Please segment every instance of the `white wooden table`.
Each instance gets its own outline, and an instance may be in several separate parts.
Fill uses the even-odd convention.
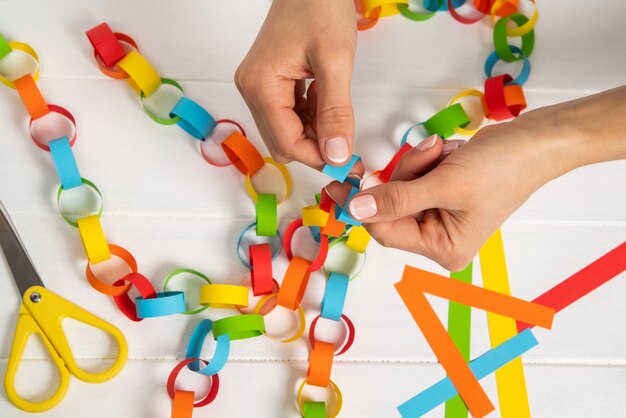
[[[28,43],[40,54],[42,69],[39,85],[49,102],[67,107],[77,118],[79,137],[74,149],[83,176],[96,182],[104,195],[105,209],[102,220],[109,241],[127,247],[139,261],[141,271],[160,287],[166,274],[177,266],[195,268],[224,283],[236,283],[246,271],[235,254],[236,235],[254,218],[254,209],[235,170],[211,168],[198,156],[196,141],[175,127],[160,127],[144,115],[133,92],[123,82],[107,79],[96,69],[84,31],[103,21],[135,38],[142,51],[162,76],[178,80],[192,97],[219,118],[227,117],[242,122],[255,144],[265,151],[249,113],[231,81],[233,72],[254,39],[270,1],[53,1],[0,0],[0,31],[8,38]],[[0,95],[0,194],[48,287],[118,325],[127,337],[130,349],[128,365],[114,381],[95,386],[73,379],[66,399],[45,417],[169,417],[170,401],[164,389],[168,373],[183,355],[188,336],[199,318],[224,316],[213,308],[195,317],[181,316],[131,323],[117,311],[110,299],[93,291],[83,277],[85,258],[77,231],[65,224],[57,212],[53,196],[58,182],[50,157],[35,147],[28,137],[26,113],[15,92],[2,87]],[[398,17],[383,20],[375,29],[361,34],[353,86],[357,125],[357,150],[370,168],[380,168],[393,153],[401,125],[428,117],[459,90],[483,85],[482,63],[492,47],[488,23],[464,27],[443,13],[421,25]],[[620,161],[578,169],[541,189],[503,225],[513,295],[531,299],[625,240],[626,234],[626,162]],[[345,311],[358,326],[355,347],[336,361],[332,377],[345,395],[344,417],[397,417],[396,406],[445,375],[393,288],[406,263],[444,274],[442,269],[426,259],[371,244],[365,271],[351,286]],[[626,275],[621,276],[556,316],[553,332],[536,331],[541,344],[524,356],[530,400],[535,417],[626,417],[626,303]],[[626,83],[625,4],[616,1],[593,4],[582,0],[541,2],[531,78],[524,88],[531,108],[578,97]],[[308,345],[305,339],[287,346],[260,338],[233,343],[231,360],[220,374],[222,383],[216,402],[195,412],[195,416],[269,418],[298,416],[294,406],[295,386],[306,372]],[[6,263],[0,260],[0,376],[5,372],[19,300]],[[289,167],[295,180],[295,195],[280,208],[281,227],[293,220],[327,179],[295,164]],[[37,392],[54,380],[42,349],[31,343],[19,375],[19,387],[27,393]],[[73,324],[67,326],[77,358],[92,359],[103,355],[100,338],[77,333]],[[489,349],[485,313],[474,310],[472,357]],[[304,305],[311,319],[323,292],[323,277],[314,276]],[[28,416],[12,406],[4,395],[0,397],[0,417]],[[493,401],[498,403],[493,376],[483,380]],[[436,300],[435,304],[445,322],[446,304]],[[277,278],[282,277],[285,261],[277,262]],[[443,416],[440,407],[431,416]]]

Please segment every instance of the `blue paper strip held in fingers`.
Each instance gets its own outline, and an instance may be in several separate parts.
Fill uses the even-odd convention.
[[[184,298],[184,293],[179,291],[173,291],[169,292],[165,292],[157,293],[157,297],[145,299],[142,297],[137,297],[135,300],[137,312],[137,316],[140,318],[144,318],[159,317],[182,313],[187,310]]]
[[[322,172],[333,178],[338,181],[343,183],[346,179],[351,170],[357,162],[361,160],[361,157],[355,154],[353,154],[351,158],[347,163],[342,166],[334,166],[327,164],[324,166]]]
[[[340,321],[346,298],[349,280],[348,276],[344,274],[331,271],[326,284],[325,292],[321,304],[321,316],[324,318],[336,321]]]
[[[211,376],[218,373],[224,366],[228,359],[230,348],[230,336],[227,334],[222,334],[216,340],[216,347],[213,355],[208,365],[201,369],[198,362],[191,362],[188,367],[192,370],[207,376]],[[212,329],[212,320],[205,319],[198,323],[191,336],[188,345],[186,353],[186,358],[200,358],[202,349],[207,335]]]
[[[521,355],[538,344],[534,335],[527,329],[487,352],[470,362],[469,367],[478,380],[482,379]],[[451,380],[446,377],[399,406],[398,410],[403,418],[407,418],[420,417],[458,394],[458,393]]]
[[[65,190],[82,185],[82,181],[76,161],[68,137],[63,137],[50,141],[49,144],[50,152],[60,180],[63,188]]]
[[[180,127],[194,137],[200,140],[205,140],[210,134],[216,126],[216,121],[204,108],[195,102],[183,96],[178,101],[170,113],[170,117],[178,116],[180,119],[177,123]]]

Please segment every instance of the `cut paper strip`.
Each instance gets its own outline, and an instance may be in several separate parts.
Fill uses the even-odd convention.
[[[307,373],[307,383],[314,386],[322,387],[326,387],[329,385],[335,349],[334,344],[321,341],[315,341],[310,355]]]
[[[86,253],[90,263],[95,264],[110,259],[110,254],[109,247],[106,240],[98,215],[92,215],[83,218],[77,219],[77,224]]]
[[[329,252],[323,268],[324,273],[328,276],[331,271],[342,273],[348,275],[350,281],[356,279],[362,271],[366,262],[366,253],[365,251],[361,253],[347,247],[346,242],[348,238],[348,235],[344,235],[329,242]]]
[[[129,75],[116,66],[106,66],[102,61],[98,55],[96,50],[94,48],[94,59],[99,69],[102,73],[108,77],[115,79],[124,80],[128,79]],[[129,36],[125,34],[117,32],[119,33],[114,33],[115,38],[121,43],[125,43],[129,45],[133,50],[139,51],[139,48],[136,42]]]
[[[285,273],[278,295],[277,304],[294,311],[301,302],[308,284],[310,273],[309,269],[311,262],[295,255],[290,262]]]
[[[510,119],[517,116],[522,109],[521,106],[512,106],[510,108],[507,104],[504,90],[505,84],[511,82],[512,78],[507,74],[496,76],[496,77],[489,78],[485,81],[484,88],[485,92],[484,99],[484,103],[487,110],[486,113],[489,118],[499,121]]]
[[[249,246],[249,256],[251,268],[251,282],[254,296],[266,295],[267,294],[272,293],[274,286],[271,249],[269,244],[257,244]]]
[[[194,101],[184,96],[178,100],[178,101],[170,113],[171,118],[177,117],[180,118],[177,123],[182,129],[198,140],[205,140],[210,134],[216,126],[216,121],[203,107]]]
[[[200,361],[189,363],[188,368],[206,376],[211,376],[217,374],[225,365],[228,359],[230,351],[230,336],[227,334],[219,336],[216,340],[216,346],[210,362],[205,367],[200,368]],[[187,346],[186,354],[186,358],[200,358],[201,353],[206,337],[212,330],[212,320],[206,319],[199,322],[192,333]]]
[[[451,16],[457,21],[463,24],[472,24],[477,22],[481,20],[486,14],[477,9],[479,13],[472,17],[468,17],[464,16],[457,12],[456,7],[460,7],[453,4],[452,0],[447,0],[446,3]],[[464,4],[469,4],[470,2],[469,0]]]
[[[21,99],[32,119],[35,120],[49,113],[50,112],[49,108],[34,79],[30,74],[27,74],[13,81],[13,83],[21,98]]]
[[[328,389],[330,389],[334,395],[335,401],[335,406],[333,411],[328,413],[327,418],[336,418],[339,414],[342,408],[343,402],[343,397],[341,392],[336,384],[331,380],[329,382]],[[300,385],[298,389],[297,396],[297,403],[300,410],[301,414],[303,414],[303,405],[304,401],[303,396],[304,389],[307,384],[306,378]]]
[[[87,263],[86,270],[86,278],[92,287],[99,292],[111,296],[119,296],[128,292],[132,286],[130,283],[126,284],[122,283],[118,286],[109,284],[98,278],[91,269],[90,263]],[[138,266],[136,260],[129,251],[117,245],[109,244],[109,248],[110,254],[123,260],[129,269],[131,273],[137,273]]]
[[[143,110],[152,120],[159,124],[168,126],[179,123],[182,117],[176,115],[172,116],[171,114],[179,100],[167,112],[168,117],[164,117],[157,114],[155,110],[151,108],[150,102],[146,101],[146,97],[141,91],[140,96],[140,102]],[[151,98],[159,97],[164,103],[163,96],[167,97],[164,93],[159,93],[160,90],[169,88],[166,86],[171,86],[178,90],[179,95],[184,96],[185,92],[180,84],[174,80],[166,78],[161,78],[161,85],[157,89]],[[173,99],[168,97],[167,103],[171,106]],[[192,132],[183,127],[184,130],[195,136]],[[147,102],[149,106],[145,106]],[[193,129],[193,126],[189,128]]]
[[[355,327],[352,321],[345,314],[341,314],[341,319],[347,329],[347,335],[345,341],[341,344],[335,344],[335,346],[341,346],[341,348],[337,349],[335,353],[335,357],[343,354],[349,350],[353,344],[356,335],[355,331]],[[309,342],[312,347],[315,343],[315,341],[325,341],[322,339],[315,339],[315,333],[316,327],[321,315],[317,315],[311,323],[309,331]]]
[[[319,205],[312,206],[302,207],[302,222],[304,226],[314,226],[321,227],[325,226],[328,220],[329,214],[325,211],[321,209]]]
[[[451,99],[449,105],[451,105],[463,98],[473,96],[471,97],[476,97],[481,101],[481,105],[484,115],[485,111],[484,98],[484,94],[477,90],[473,90],[471,89],[463,91],[455,96]],[[459,127],[454,128],[454,132],[460,135],[471,136],[475,134],[478,130],[478,128],[474,129],[468,129]],[[482,121],[475,126],[480,126]]]
[[[526,330],[498,346],[488,351],[471,362],[470,361],[469,367],[476,379],[482,379],[520,356],[538,344],[536,339],[530,330]],[[424,415],[436,407],[458,395],[458,392],[450,378],[446,377],[440,381],[399,406],[398,410],[403,418],[410,418],[419,417]]]
[[[394,15],[399,13],[397,6],[403,4],[408,6],[409,0],[362,0],[363,9],[367,18],[372,17],[372,13],[376,10],[380,10],[380,17],[385,17]]]
[[[323,188],[320,193],[316,196],[316,200],[319,194],[319,200],[318,198],[317,203],[323,211],[328,212],[330,212],[332,206],[333,208],[334,204],[334,203],[332,199],[326,190],[326,188]]]
[[[293,342],[297,340],[304,334],[306,326],[306,320],[304,311],[299,303],[296,307],[298,322],[298,327],[292,336],[284,338],[280,338],[269,335],[266,331],[265,334],[270,339],[283,343],[288,343]],[[254,310],[254,314],[261,314],[266,303],[270,300],[278,297],[278,293],[274,293],[265,296],[258,301],[257,305]],[[275,305],[270,311],[263,314],[264,316],[275,309]]]
[[[242,174],[252,176],[258,172],[264,165],[265,161],[251,142],[239,132],[234,132],[221,143],[224,151],[233,164]]]
[[[347,198],[343,208],[339,207],[339,205],[335,205],[335,213],[338,213],[337,220],[353,226],[359,226],[363,224],[359,221],[355,220],[349,213],[349,202],[354,196],[360,192],[360,189],[353,186]]]
[[[454,134],[454,129],[459,127],[463,128],[470,123],[470,118],[460,104],[456,103],[440,111],[423,123],[424,128],[429,135],[439,134],[444,140]]]
[[[350,229],[345,245],[349,248],[360,253],[364,253],[371,239],[371,235],[367,231],[364,226],[354,226]]]
[[[161,78],[152,66],[138,51],[132,50],[121,59],[116,65],[129,75],[127,81],[132,88],[138,93],[142,93],[147,97],[153,94],[161,84]]]
[[[349,281],[349,277],[344,274],[331,271],[327,280],[325,290],[321,304],[321,312],[320,316],[324,318],[339,321],[343,312]]]
[[[532,302],[551,307],[559,312],[572,304],[626,270],[626,242],[624,242],[598,259],[596,260],[533,300]],[[520,321],[516,324],[519,332],[533,326]]]
[[[505,417],[512,416],[523,418],[531,416],[524,371],[521,358],[517,358],[495,372],[501,415]],[[501,230],[497,229],[495,233],[488,239],[479,251],[480,264],[482,273],[482,279],[484,288],[506,295],[511,295],[502,239]],[[517,334],[516,323],[515,319],[503,316],[493,312],[487,312],[488,326],[492,349],[508,340]]]
[[[532,318],[528,321],[549,329],[551,325],[554,313],[553,309],[491,291],[412,267],[406,266],[401,281],[395,284],[396,289],[435,354],[462,397],[474,417],[481,417],[491,412],[494,408],[483,389],[476,380],[453,341],[441,323],[425,296],[426,293],[517,319]]]
[[[265,163],[270,165],[276,168],[280,173],[285,183],[285,194],[281,198],[277,200],[277,204],[281,203],[286,199],[290,197],[292,192],[292,182],[291,177],[288,170],[285,165],[277,163],[270,157],[264,157],[263,160]],[[251,175],[250,173],[246,174],[245,183],[246,190],[254,202],[257,202],[259,192],[257,192],[252,184]]]
[[[168,274],[164,281],[163,286],[163,291],[166,292],[170,291],[169,287],[173,281],[181,276],[186,277],[192,276],[208,284],[212,283],[211,279],[202,273],[193,269],[185,268],[180,268],[175,270]],[[186,307],[185,311],[180,313],[187,315],[193,315],[201,312],[207,309],[210,306],[206,305],[204,306],[200,304],[199,306],[191,307],[192,308]],[[189,298],[185,298],[187,302]]]
[[[234,130],[238,130],[242,135],[246,136],[245,130],[243,128],[238,122],[228,119],[221,119],[216,121],[216,125],[211,134],[205,141],[200,141],[199,146],[200,152],[205,161],[211,165],[217,167],[225,167],[231,165],[232,163],[225,154],[221,145],[224,139],[228,137]]]
[[[66,222],[72,226],[77,227],[77,218],[82,217],[85,215],[89,216],[92,215],[101,216],[103,209],[103,201],[101,192],[94,183],[82,177],[82,187],[88,188],[92,191],[92,195],[98,203],[95,205],[88,205],[93,207],[89,210],[91,208],[73,207],[68,210],[62,203],[62,198],[64,190],[63,186],[60,184],[57,192],[57,205],[60,213]],[[85,201],[80,203],[86,203]]]
[[[213,284],[206,284],[201,286],[200,291],[200,304],[213,307],[214,308],[233,308],[236,306],[248,307],[248,291],[247,287],[239,285],[221,284]]]
[[[506,62],[512,62],[523,59],[531,56],[534,46],[534,29],[525,34],[520,38],[522,39],[521,50],[524,53],[516,56],[509,45],[507,37],[507,23],[512,20],[519,27],[528,22],[528,18],[518,13],[516,13],[509,16],[503,17],[496,22],[493,33],[493,39],[496,53],[500,59]]]
[[[335,203],[331,201],[329,216],[326,225],[320,230],[321,234],[325,235],[329,237],[337,237],[341,236],[344,232],[346,228],[346,223],[340,221],[336,219],[336,214],[339,207]]]
[[[222,335],[229,334],[231,341],[251,338],[259,336],[265,333],[265,325],[263,316],[256,314],[243,314],[220,319],[213,322],[213,334],[215,339],[219,338]]]
[[[17,73],[15,69],[9,74],[7,74],[0,72],[0,82],[10,88],[15,88],[13,81],[10,81],[20,78],[26,74],[30,74],[35,82],[37,81],[40,73],[40,68],[39,59],[36,52],[29,45],[19,42],[12,41],[7,43],[11,49],[11,53],[15,53],[15,51],[21,51],[18,53],[26,53],[32,60],[32,68],[26,73]]]
[[[538,9],[536,6],[535,0],[531,0],[529,1],[535,5],[533,14],[526,23],[521,26],[517,27],[511,27],[507,28],[507,34],[509,37],[522,36],[532,30],[536,24],[538,17]],[[509,13],[500,14],[500,8],[513,0],[497,0],[493,3],[493,7],[491,9],[491,16],[492,22],[495,22],[495,18],[496,14],[504,15]],[[508,11],[513,12],[517,11],[517,8],[513,9],[511,7]]]
[[[169,397],[173,400],[175,395],[176,387],[176,381],[180,372],[181,372],[183,368],[191,363],[200,361],[206,364],[208,363],[204,360],[195,358],[188,358],[178,363],[170,373],[169,377],[168,377],[166,386]],[[200,400],[193,405],[196,408],[202,407],[207,405],[214,401],[219,390],[220,383],[218,374],[215,374],[210,377],[211,381],[210,389],[204,399]]]
[[[448,332],[465,361],[469,363],[470,357],[471,312],[471,307],[454,301],[450,301],[448,307]],[[467,418],[469,412],[461,397],[457,395],[445,402],[445,418]],[[465,269],[459,272],[451,272],[450,277],[468,284],[472,284],[473,263],[470,263]]]
[[[530,74],[531,67],[530,62],[522,50],[515,46],[510,46],[510,50],[515,53],[520,54],[523,58],[523,65],[521,70],[519,74],[511,82],[519,85],[523,85],[528,79]],[[496,63],[500,60],[495,50],[487,58],[483,69],[488,79],[493,77],[492,73]]]
[[[195,399],[195,393],[191,391],[180,390],[176,390],[175,393],[172,407],[172,411],[171,418],[190,418],[192,417]]]
[[[398,151],[392,158],[378,176],[382,182],[389,182],[390,179],[395,169],[403,155],[411,149],[413,149],[411,145],[405,142]]]
[[[73,146],[76,139],[76,122],[72,114],[64,108],[53,104],[49,104],[48,107],[51,113],[60,115],[64,118],[66,118],[70,125],[71,129],[64,135],[58,133],[59,129],[55,127],[54,132],[54,136],[50,137],[49,134],[50,128],[47,126],[44,130],[49,136],[47,138],[42,136],[37,130],[39,122],[44,120],[44,118],[36,119],[31,118],[29,122],[29,127],[31,138],[37,147],[45,151],[49,151],[49,147],[48,145],[49,141],[65,136],[70,137],[70,145]]]
[[[113,283],[113,286],[124,287],[126,282],[135,287],[143,299],[157,298],[157,294],[151,282],[144,276],[138,273],[131,273]],[[124,293],[113,297],[115,303],[120,310],[126,317],[135,322],[138,322],[142,320],[137,314],[137,310],[136,305],[126,292]]]
[[[449,10],[448,4],[444,1],[436,0],[423,0],[424,8],[431,11],[444,11]],[[459,7],[463,5],[467,0],[453,0],[452,2],[454,7]]]
[[[275,236],[277,232],[278,217],[277,198],[276,194],[259,194],[257,198],[256,209],[256,228],[258,236]]]
[[[517,11],[518,7],[519,0],[491,0],[492,5],[491,8],[491,13],[498,16],[507,16]]]
[[[251,268],[249,260],[249,246],[252,245],[262,243],[249,238],[250,232],[256,227],[256,223],[252,223],[245,228],[240,235],[237,242],[237,253],[241,261],[247,268]],[[268,238],[267,240],[272,252],[272,259],[276,259],[282,248],[282,236],[279,230],[276,235]]]
[[[166,316],[180,314],[186,310],[186,306],[183,292],[177,291],[157,293],[157,298],[150,298],[146,299],[142,297],[135,298],[135,302],[137,311],[137,316],[140,318],[149,318]]]
[[[328,238],[325,234],[320,237],[320,243],[317,254],[314,260],[310,262],[309,271],[310,273],[318,270],[322,268],[327,256],[329,244]],[[283,246],[286,255],[289,260],[292,260],[293,256],[292,247],[291,249],[292,239],[296,230],[303,226],[303,222],[301,218],[294,221],[285,229],[283,242]]]
[[[50,152],[63,189],[66,190],[83,185],[83,183],[68,137],[63,137],[49,142]]]
[[[12,51],[12,49],[5,37],[1,34],[0,35],[0,59],[4,58],[7,55]]]
[[[126,55],[124,49],[107,23],[101,23],[101,24],[93,28],[86,32],[86,35],[98,56],[106,66],[111,67],[113,66]]]
[[[305,401],[303,407],[303,418],[326,418],[326,406],[324,402]]]
[[[409,19],[415,21],[423,21],[427,20],[431,18],[435,15],[437,10],[443,5],[445,4],[444,0],[436,0],[436,5],[435,3],[432,12],[417,12],[409,9],[408,4],[398,4],[397,8],[400,14]]]
[[[504,94],[506,106],[508,107],[512,114],[517,115],[523,110],[527,107],[527,105],[524,93],[522,86],[515,84],[504,85]]]
[[[342,183],[345,182],[351,170],[357,162],[361,160],[361,157],[355,154],[353,154],[349,161],[345,164],[341,166],[335,166],[328,164],[325,165],[322,170],[323,173]]]

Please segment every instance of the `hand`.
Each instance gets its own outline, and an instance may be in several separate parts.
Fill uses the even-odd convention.
[[[364,223],[371,235],[382,245],[414,252],[432,259],[451,271],[463,269],[473,258],[481,246],[509,215],[519,207],[537,189],[561,170],[554,157],[557,146],[534,135],[535,131],[520,123],[511,122],[487,127],[480,130],[468,144],[441,159],[445,144],[439,139],[429,138],[403,156],[399,162],[389,183],[376,186],[359,193],[348,203],[351,215]],[[345,185],[334,182],[328,186],[328,191],[340,204],[344,203],[348,191]]]
[[[354,137],[354,118],[350,93],[350,88],[356,44],[356,14],[353,0],[318,0],[312,1],[274,0],[269,12],[256,40],[235,74],[235,82],[253,116],[259,131],[273,158],[280,163],[298,161],[321,171],[325,163],[342,166],[351,157]],[[360,163],[352,172],[363,175],[364,167]],[[306,92],[305,81],[309,78],[315,78]]]

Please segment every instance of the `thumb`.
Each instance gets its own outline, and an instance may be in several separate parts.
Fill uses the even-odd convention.
[[[348,208],[351,216],[357,220],[367,223],[392,221],[409,216],[428,209],[442,207],[442,195],[432,180],[432,176],[427,175],[411,181],[396,181],[376,186],[359,193],[348,202]]]
[[[344,165],[352,155],[354,132],[354,117],[350,92],[350,86],[352,74],[353,56],[345,59],[336,57],[315,68],[316,85],[316,99],[315,128],[319,142],[320,151],[325,161],[332,165]]]

